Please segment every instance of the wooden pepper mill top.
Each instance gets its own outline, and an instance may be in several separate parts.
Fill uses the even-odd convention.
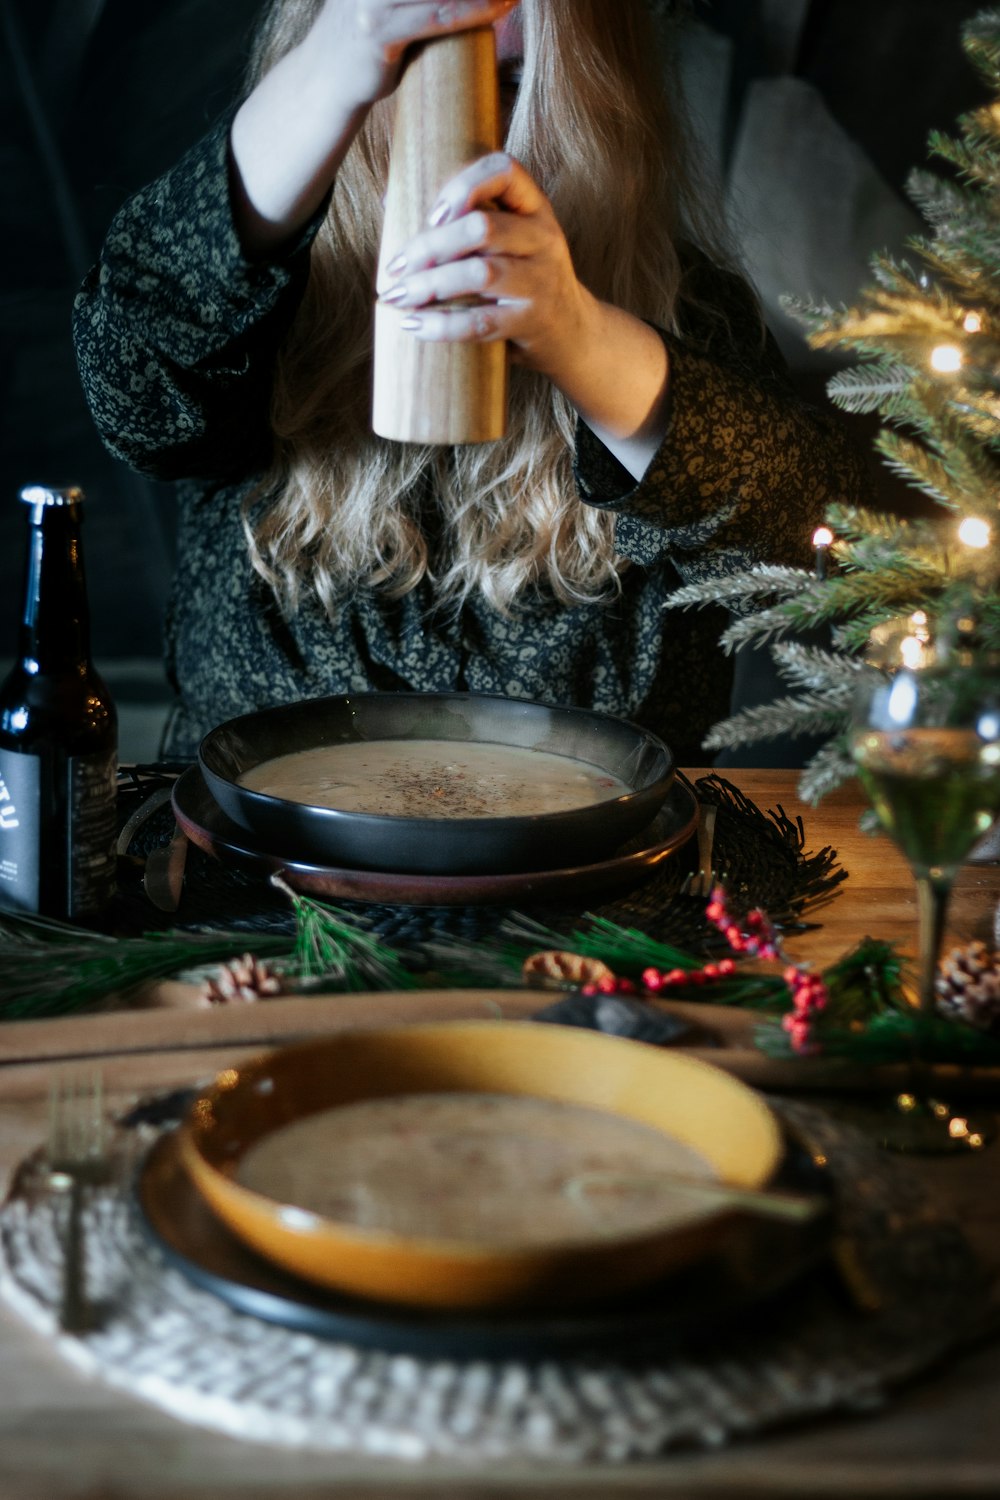
[[[407,66],[398,88],[384,225],[377,281],[379,295],[392,283],[384,267],[406,241],[422,229],[444,183],[462,167],[500,146],[500,115],[494,32],[489,27],[446,36],[423,45]],[[375,433],[395,441],[445,445],[494,441],[506,431],[508,354],[506,342],[462,343],[425,342],[399,327],[408,312],[380,302],[376,304],[372,425]]]

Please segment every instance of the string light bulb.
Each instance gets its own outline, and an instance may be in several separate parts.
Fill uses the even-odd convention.
[[[924,660],[926,646],[925,642],[916,636],[907,636],[902,639],[899,646],[899,651],[904,667],[912,671],[917,670],[922,666]]]
[[[943,344],[935,347],[931,352],[929,362],[932,369],[941,374],[954,374],[961,368],[963,361],[962,351],[958,346],[950,344]]]
[[[963,320],[963,327],[966,332],[973,334],[980,332],[982,328],[982,317],[978,312],[969,311]]]
[[[822,525],[815,530],[812,536],[812,544],[815,550],[815,573],[818,580],[825,580],[827,573],[827,561],[829,549],[834,539],[834,534],[829,527]]]
[[[965,545],[975,549],[984,549],[989,546],[991,538],[991,529],[988,522],[978,517],[965,517],[958,528],[958,538]]]

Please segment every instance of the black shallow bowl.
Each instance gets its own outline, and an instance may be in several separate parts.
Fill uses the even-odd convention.
[[[213,729],[200,744],[199,761],[206,784],[219,806],[237,826],[303,861],[344,864],[361,869],[447,874],[522,871],[601,860],[650,822],[664,802],[675,772],[672,754],[659,738],[629,721],[586,710],[466,693],[375,693],[307,700],[234,718]],[[241,776],[264,761],[290,752],[349,742],[409,739],[468,741],[537,749],[585,761],[622,780],[632,790],[616,798],[567,811],[511,817],[429,818],[368,814],[315,806],[252,791],[238,782]]]

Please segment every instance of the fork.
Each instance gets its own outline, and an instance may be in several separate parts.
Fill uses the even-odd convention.
[[[85,1189],[107,1180],[110,1174],[103,1103],[103,1081],[99,1070],[86,1075],[74,1071],[54,1078],[50,1087],[48,1133],[46,1157],[50,1187],[67,1198],[63,1222],[63,1270],[59,1317],[60,1326],[65,1332],[80,1333],[90,1328],[91,1320],[87,1299],[83,1215]]]
[[[701,813],[697,830],[698,870],[689,878],[686,888],[686,893],[696,897],[709,897],[713,884],[713,873],[712,860],[715,825],[718,808],[714,804],[702,803],[700,809]]]

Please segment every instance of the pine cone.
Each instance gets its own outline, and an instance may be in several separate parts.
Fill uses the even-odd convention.
[[[251,1003],[257,1000],[281,994],[283,990],[281,978],[269,963],[259,960],[252,954],[247,953],[222,964],[217,972],[204,982],[200,998],[205,1004]]]
[[[940,1013],[954,1019],[963,1021],[981,1031],[1000,1035],[1000,951],[989,948],[984,942],[977,940],[964,947],[956,947],[941,960],[935,985],[937,1009]]]
[[[528,985],[543,984],[553,981],[563,986],[569,985],[578,986],[614,977],[612,970],[601,960],[564,951],[547,950],[528,956],[522,966],[522,976]]]

